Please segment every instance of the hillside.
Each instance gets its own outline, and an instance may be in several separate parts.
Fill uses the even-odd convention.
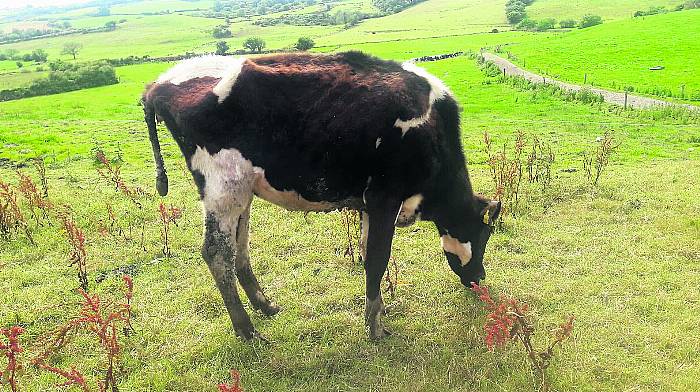
[[[588,83],[617,90],[630,89],[639,93],[680,98],[700,97],[700,56],[696,55],[700,52],[700,10],[690,10],[638,18],[631,18],[604,24],[586,29],[564,33],[540,34],[528,34],[503,48],[515,56],[515,63],[562,80],[582,84],[586,73]],[[648,69],[655,66],[663,66],[664,70],[654,71]]]
[[[664,6],[668,9],[672,9],[676,6],[683,3],[683,0],[535,0],[531,5],[527,7],[527,13],[529,17],[537,19],[550,17],[560,20],[570,18],[579,19],[586,14],[594,14],[602,16],[605,21],[630,18],[638,10],[646,10],[651,7]]]

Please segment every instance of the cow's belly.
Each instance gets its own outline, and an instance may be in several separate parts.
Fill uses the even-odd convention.
[[[340,201],[311,201],[306,199],[300,194],[293,190],[278,190],[271,185],[265,176],[264,170],[255,166],[255,173],[256,177],[253,189],[255,195],[267,201],[291,211],[320,212],[327,212],[337,210],[344,208],[357,209],[362,209],[363,203],[361,199],[357,198],[350,198]]]

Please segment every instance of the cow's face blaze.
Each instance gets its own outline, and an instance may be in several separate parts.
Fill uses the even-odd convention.
[[[486,277],[483,261],[486,246],[501,208],[500,202],[488,200],[477,196],[478,214],[471,214],[461,221],[445,226],[437,225],[440,233],[442,246],[450,267],[459,277],[461,282],[467,287],[471,287],[471,282],[478,283]]]

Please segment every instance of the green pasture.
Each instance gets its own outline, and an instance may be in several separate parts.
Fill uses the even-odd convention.
[[[481,32],[488,32],[495,28],[501,30],[510,28],[505,21],[504,7],[505,1],[477,0],[431,0],[420,3],[401,12],[383,17],[365,20],[356,26],[334,34],[319,38],[317,44],[322,45],[332,45],[382,41],[394,39],[411,39]]]
[[[20,87],[24,87],[28,85],[33,81],[44,77],[48,75],[48,72],[44,71],[31,71],[29,72],[24,72],[0,73],[0,90],[11,89]]]
[[[214,0],[152,0],[150,1],[145,1],[115,5],[110,7],[111,14],[115,15],[126,14],[137,14],[152,13],[166,11],[174,12],[179,11],[199,9],[208,9],[212,7],[214,3]]]
[[[160,135],[171,180],[171,194],[161,201],[183,208],[184,217],[171,232],[172,257],[163,257],[156,211],[160,197],[142,197],[140,210],[97,175],[91,148],[100,147],[111,157],[122,156],[124,181],[153,193],[153,161],[138,99],[144,84],[167,68],[169,64],[146,64],[118,68],[121,84],[0,104],[1,180],[16,183],[12,166],[40,154],[46,155],[50,199],[70,206],[87,236],[88,268],[91,290],[107,297],[119,296],[119,267],[131,267],[135,282],[133,333],[124,340],[120,390],[216,391],[216,383],[227,381],[229,368],[239,369],[245,391],[532,391],[532,378],[520,346],[489,353],[483,341],[484,310],[447,267],[434,226],[424,222],[397,232],[392,252],[400,271],[396,296],[385,295],[389,310],[385,322],[395,335],[376,343],[368,340],[363,329],[364,281],[362,266],[343,256],[346,244],[340,214],[295,214],[258,200],[254,201],[251,246],[253,267],[267,291],[284,309],[272,320],[253,314],[254,324],[272,343],[244,343],[235,338],[223,304],[199,252],[203,224],[193,182],[188,178],[178,149],[165,130]],[[462,106],[462,137],[475,189],[488,195],[495,191],[483,154],[483,131],[489,132],[498,146],[507,143],[509,151],[518,130],[552,145],[556,155],[552,185],[543,191],[539,185],[523,183],[519,215],[506,218],[505,229],[492,236],[485,262],[491,290],[526,300],[532,309],[539,346],[546,344],[546,332],[571,313],[577,317],[573,336],[556,355],[549,372],[554,391],[687,391],[700,389],[700,299],[699,286],[700,212],[696,190],[700,184],[700,124],[668,118],[657,120],[630,112],[612,111],[606,106],[561,101],[547,94],[516,90],[485,77],[472,60],[462,57],[423,65],[448,84]],[[21,340],[30,358],[34,341],[77,312],[74,269],[68,266],[66,242],[56,221],[35,228],[36,248],[20,236],[0,244],[0,326],[21,324],[28,330]],[[612,129],[620,146],[597,187],[591,187],[582,172],[581,152],[592,150],[597,137]],[[55,360],[63,369],[74,365],[91,377],[100,376],[101,363],[90,339],[80,339]],[[61,380],[28,366],[19,381],[25,390],[49,390]],[[407,45],[385,43],[363,47],[393,58],[415,57]],[[107,222],[106,202],[112,203],[126,235],[99,234],[99,226]],[[140,248],[140,230],[127,225],[139,217],[146,219],[145,251]],[[429,54],[450,48],[448,39],[434,44],[415,42]],[[99,272],[109,273],[103,283],[94,282]],[[22,171],[37,176],[29,166]]]
[[[700,10],[685,11],[606,23],[590,28],[563,33],[533,33],[514,40],[502,48],[516,57],[510,59],[529,70],[574,83],[582,84],[586,73],[588,84],[615,90],[630,89],[638,93],[687,99],[694,95],[700,100],[700,58],[698,54],[700,50]],[[653,71],[648,68],[663,65],[663,70]]]
[[[210,35],[213,27],[220,24],[220,20],[172,14],[166,15],[127,17],[128,22],[119,24],[116,31],[64,36],[20,42],[14,44],[0,45],[0,50],[14,48],[24,53],[41,47],[48,52],[50,61],[59,58],[65,60],[72,60],[72,56],[60,54],[66,42],[78,42],[84,46],[78,56],[78,60],[84,61],[108,58],[126,57],[131,55],[144,56],[142,55],[160,56],[181,54],[187,51],[194,51],[201,52],[213,50],[215,39]],[[121,19],[115,16],[104,20],[116,20]],[[104,25],[101,19],[97,25]]]
[[[595,14],[601,16],[606,21],[631,18],[635,11],[640,10],[647,10],[651,7],[663,6],[670,10],[685,2],[682,0],[616,0],[612,1],[608,0],[536,0],[526,8],[528,16],[535,19],[539,19],[551,17],[560,20],[572,18],[577,20],[586,14]]]

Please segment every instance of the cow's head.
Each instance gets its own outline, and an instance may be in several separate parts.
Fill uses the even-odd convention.
[[[477,283],[485,278],[486,274],[483,264],[483,259],[487,242],[490,236],[501,209],[501,203],[484,198],[480,196],[475,196],[473,206],[464,211],[459,212],[455,211],[449,216],[436,223],[441,239],[442,246],[451,269],[459,276],[461,281],[465,286],[470,287],[472,282]]]

